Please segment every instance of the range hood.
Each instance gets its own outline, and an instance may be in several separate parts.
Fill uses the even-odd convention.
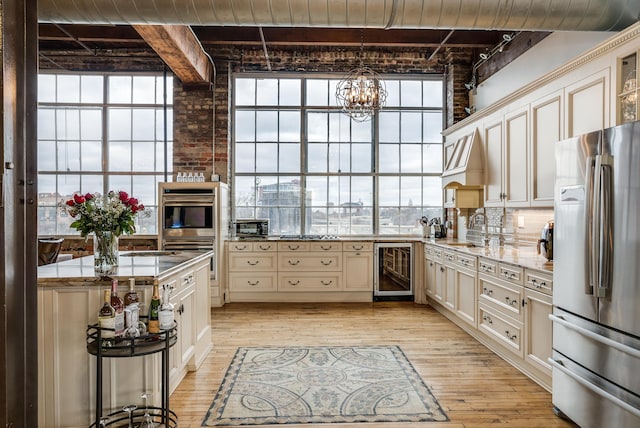
[[[473,132],[460,137],[449,149],[449,154],[445,148],[446,157],[444,171],[442,175],[442,183],[444,188],[475,187],[480,187],[484,186],[484,163],[482,143],[480,137],[477,127]]]

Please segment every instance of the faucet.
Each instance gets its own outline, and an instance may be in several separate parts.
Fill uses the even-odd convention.
[[[484,232],[483,243],[486,248],[489,244],[490,239],[488,232],[488,223],[485,209],[483,207],[481,213],[480,208],[470,215],[468,229],[474,229],[476,225],[477,218],[483,218],[483,226]]]

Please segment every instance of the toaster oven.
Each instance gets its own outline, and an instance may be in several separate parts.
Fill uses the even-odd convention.
[[[269,219],[236,219],[234,226],[234,232],[236,238],[267,238],[269,234]]]

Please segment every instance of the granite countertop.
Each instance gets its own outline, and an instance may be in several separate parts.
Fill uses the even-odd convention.
[[[120,252],[118,265],[114,272],[108,275],[108,279],[117,279],[121,282],[125,282],[131,277],[135,277],[137,283],[152,283],[154,279],[165,277],[214,255],[213,251],[204,252],[192,251],[129,251],[127,252]],[[88,256],[38,267],[38,286],[82,285],[83,286],[92,285],[103,282],[105,278],[95,274],[93,256]]]
[[[471,247],[459,246],[464,241],[448,240],[439,241],[437,240],[426,240],[425,243],[430,243],[448,249],[466,253],[472,255],[483,257],[497,261],[507,263],[525,268],[534,269],[551,273],[553,272],[553,261],[549,261],[541,255],[538,255],[536,249],[531,247],[523,247],[505,246],[494,249],[487,247]]]

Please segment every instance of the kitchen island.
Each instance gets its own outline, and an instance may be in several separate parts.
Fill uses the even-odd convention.
[[[86,351],[86,327],[97,322],[97,313],[102,305],[103,291],[111,286],[112,278],[119,281],[119,295],[123,297],[129,286],[129,278],[135,278],[135,287],[143,304],[141,314],[146,314],[154,283],[170,285],[174,287],[170,300],[174,305],[175,316],[178,326],[178,341],[170,350],[170,370],[169,377],[170,391],[174,390],[187,372],[198,368],[212,347],[211,338],[209,284],[213,252],[163,251],[134,251],[120,253],[118,267],[107,277],[96,276],[92,256],[85,257],[38,267],[38,339],[39,427],[85,427],[91,424],[95,415],[96,359]],[[140,393],[151,393],[150,405],[160,405],[160,354],[141,357],[105,359],[103,375],[103,408],[105,414],[118,410],[128,404],[145,405]]]

